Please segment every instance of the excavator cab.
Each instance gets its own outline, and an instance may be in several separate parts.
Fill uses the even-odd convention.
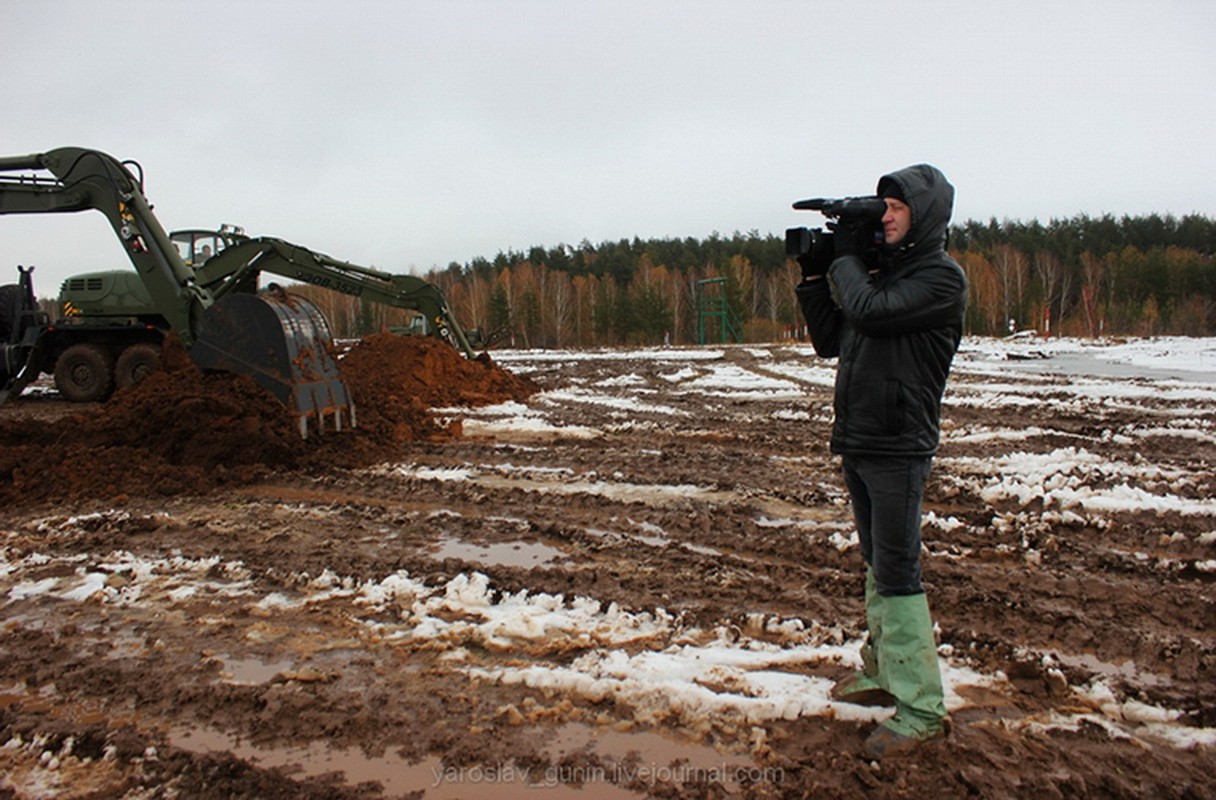
[[[170,233],[170,239],[184,263],[195,269],[201,268],[209,259],[220,254],[229,247],[248,239],[242,227],[223,223],[218,230],[198,229],[190,229],[176,230]]]
[[[227,244],[226,238],[213,231],[175,231],[171,238],[179,256],[187,266],[194,268],[199,267],[212,257],[226,248]]]

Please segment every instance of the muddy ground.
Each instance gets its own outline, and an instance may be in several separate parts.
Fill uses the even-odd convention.
[[[368,383],[355,392],[365,430],[303,443],[253,389],[184,375],[83,410],[40,392],[0,408],[0,797],[376,798],[387,797],[1210,797],[1216,794],[1216,629],[1213,495],[1216,407],[1185,392],[1087,393],[1065,379],[958,367],[944,412],[946,436],[929,489],[925,576],[953,689],[951,735],[911,756],[872,764],[859,751],[875,718],[781,694],[780,686],[822,687],[849,671],[862,627],[862,575],[837,462],[827,453],[831,368],[797,347],[498,354],[475,373],[451,373],[445,354],[410,355],[383,341],[345,363]],[[1022,492],[1001,490],[1002,472],[1031,457],[1065,464]],[[720,659],[709,672],[678,672],[701,657]]]

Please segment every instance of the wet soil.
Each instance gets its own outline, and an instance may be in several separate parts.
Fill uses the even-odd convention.
[[[860,636],[862,575],[837,464],[827,450],[831,389],[786,370],[814,361],[804,350],[726,347],[719,359],[749,375],[794,380],[797,397],[697,389],[697,360],[623,351],[583,357],[465,361],[425,340],[384,336],[357,343],[341,361],[360,413],[359,430],[304,443],[281,407],[244,380],[179,370],[155,376],[100,407],[66,406],[52,396],[27,397],[0,409],[0,796],[264,798],[499,797],[1211,797],[1216,791],[1216,747],[1202,733],[1216,726],[1212,514],[1155,508],[1062,514],[1042,500],[991,495],[973,471],[1008,455],[1083,451],[1137,469],[1102,479],[1203,501],[1216,494],[1216,412],[1179,400],[1077,401],[1065,379],[1022,404],[966,403],[990,378],[957,373],[944,412],[946,437],[928,490],[925,575],[944,654],[996,680],[968,688],[946,739],[878,764],[860,755],[871,723],[830,714],[755,719],[555,685],[496,679],[505,670],[573,668],[598,645],[574,634],[512,639],[485,635],[477,605],[420,605],[382,591],[411,579],[453,599],[469,575],[484,575],[491,604],[542,593],[670,622],[618,649],[629,655],[666,652],[712,630],[733,639],[783,644],[791,627],[757,628],[756,619],[797,620],[835,643]],[[1179,417],[1192,421],[1206,436],[1133,435]],[[840,678],[849,668],[829,661],[790,665],[791,673]],[[546,425],[506,424],[512,415]],[[1016,441],[984,433],[1021,431]],[[604,402],[618,385],[622,403]]]

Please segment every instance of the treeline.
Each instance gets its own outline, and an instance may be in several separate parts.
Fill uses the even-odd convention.
[[[764,342],[805,335],[792,289],[799,279],[798,266],[785,257],[784,237],[753,231],[703,239],[634,239],[505,252],[432,272],[425,278],[441,288],[461,325],[487,333],[498,332],[506,344],[518,347],[568,347],[679,344],[733,340]],[[1025,222],[969,222],[951,227],[950,251],[968,274],[971,296],[966,322],[967,334],[1004,335],[1015,329],[1070,336],[1127,335],[1211,335],[1216,333],[1216,221],[1203,216],[1107,217]],[[355,336],[403,322],[400,312],[359,302],[356,298],[318,299],[340,336]]]
[[[1198,336],[1216,333],[1216,267],[1212,264],[1216,246],[1216,221],[1200,215],[1123,217],[1105,216],[1095,219],[1084,216],[1044,224],[990,221],[987,225],[971,222],[952,228],[951,249],[972,282],[967,326],[980,335],[1006,332],[1013,326],[1072,336],[1177,334]]]

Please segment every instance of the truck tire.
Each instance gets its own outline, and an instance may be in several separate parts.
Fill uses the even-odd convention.
[[[144,378],[150,373],[159,369],[161,365],[160,348],[156,345],[149,343],[139,343],[126,348],[117,359],[114,370],[114,381],[117,389],[124,389],[130,387]]]
[[[64,398],[73,402],[96,402],[106,399],[113,389],[113,366],[111,357],[107,351],[99,346],[88,344],[77,344],[69,347],[57,358],[54,373],[55,386]]]

